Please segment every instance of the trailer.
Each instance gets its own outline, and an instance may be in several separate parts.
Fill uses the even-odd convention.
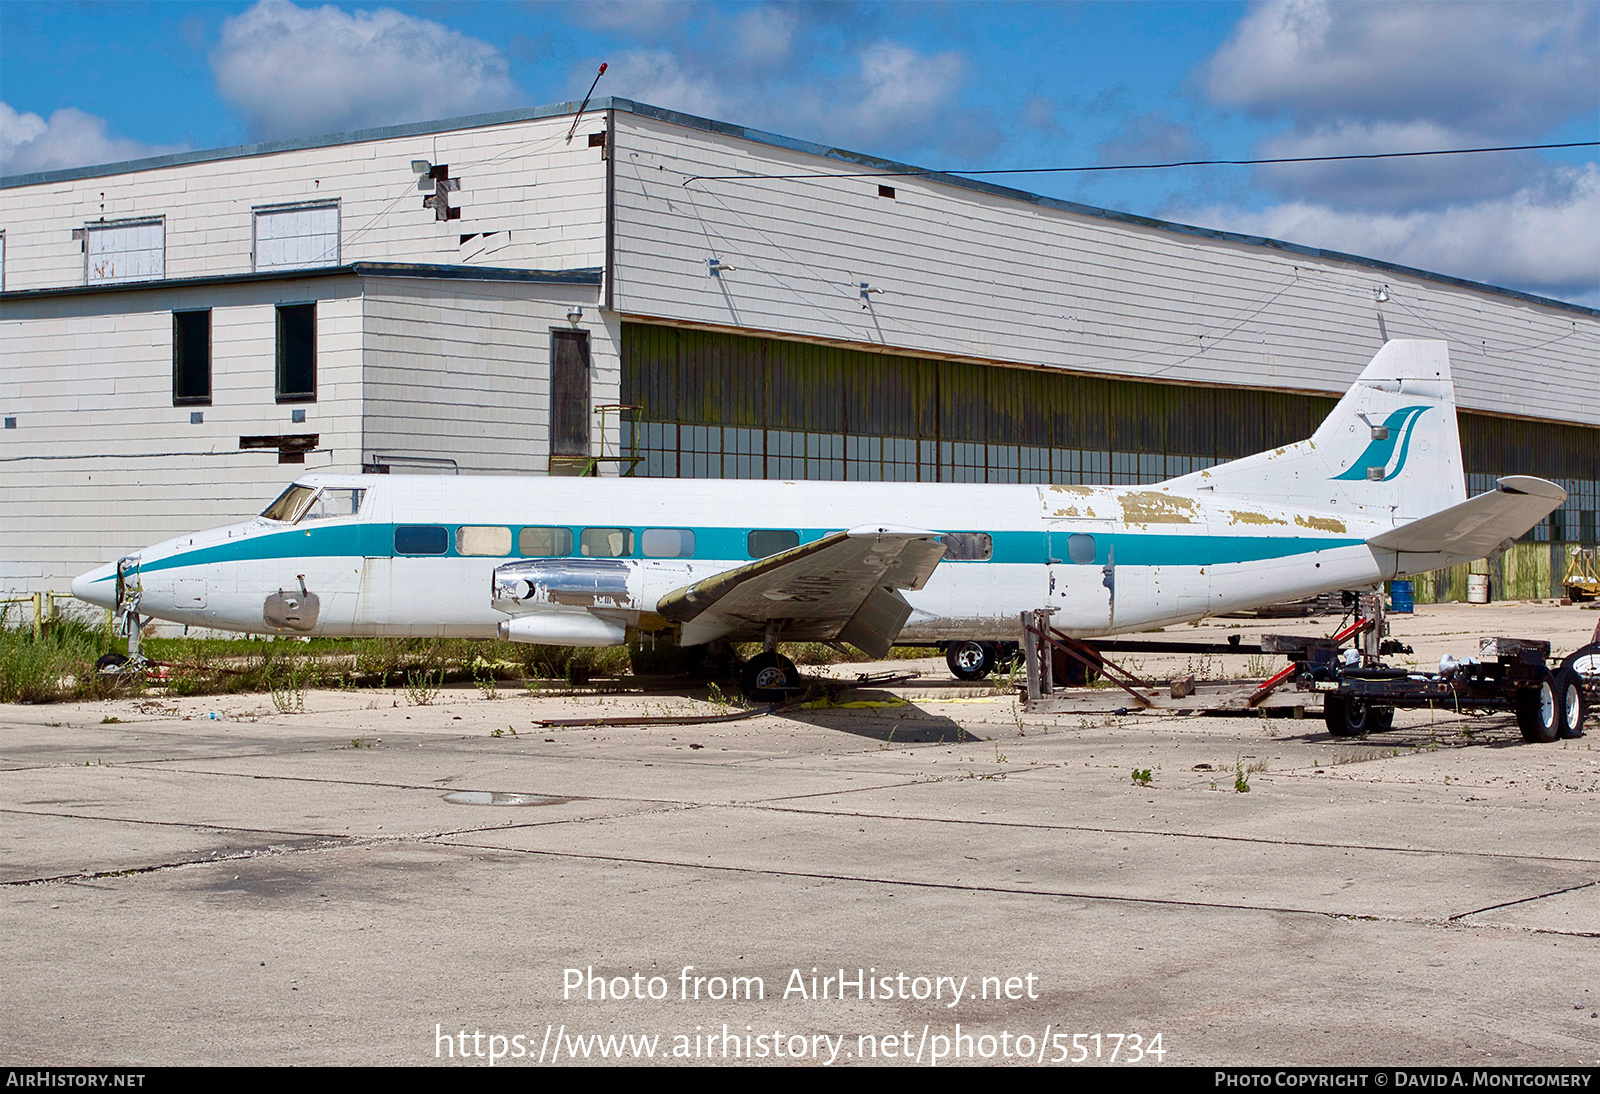
[[[1554,665],[1550,663],[1551,644],[1541,640],[1494,637],[1482,639],[1477,657],[1443,657],[1436,673],[1389,665],[1364,656],[1359,649],[1341,649],[1325,640],[1279,640],[1280,652],[1288,653],[1293,663],[1289,678],[1297,689],[1317,693],[1323,698],[1325,722],[1330,733],[1343,738],[1391,729],[1396,708],[1442,708],[1461,713],[1514,712],[1525,741],[1543,743],[1582,736],[1585,718],[1600,700],[1600,630],[1597,626],[1595,640]],[[1298,648],[1280,648],[1298,642]]]

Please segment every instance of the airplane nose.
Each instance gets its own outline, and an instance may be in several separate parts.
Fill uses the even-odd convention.
[[[103,608],[113,608],[115,599],[115,577],[116,569],[114,564],[107,564],[73,579],[70,586],[73,597]]]

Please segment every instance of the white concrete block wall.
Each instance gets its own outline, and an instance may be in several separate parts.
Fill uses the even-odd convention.
[[[290,479],[308,470],[355,471],[360,467],[361,309],[359,278],[339,277],[55,297],[10,303],[0,324],[7,366],[0,374],[0,406],[18,427],[0,431],[0,591],[64,590],[73,576],[138,547],[187,531],[241,520],[259,511]],[[275,396],[276,304],[314,301],[318,309],[318,397],[315,403],[278,404]],[[212,311],[212,402],[207,406],[172,405],[172,311],[207,307]],[[318,433],[319,446],[302,465],[279,465],[277,450],[239,450],[240,436]],[[304,425],[290,421],[295,408],[307,412]]]
[[[93,222],[156,216],[165,217],[165,277],[171,279],[251,272],[252,210],[259,206],[338,201],[341,221],[341,262],[388,261],[560,269],[602,266],[605,235],[604,150],[587,146],[587,132],[604,128],[604,115],[588,116],[569,145],[565,139],[572,117],[527,120],[484,127],[199,161],[95,177],[0,188],[0,229],[6,233],[7,291],[83,285],[85,255],[71,232]],[[463,211],[460,220],[437,221],[409,168],[413,158],[447,165],[462,187],[449,200]],[[509,237],[484,250],[460,244],[460,235],[490,232]]]
[[[592,404],[616,404],[620,388],[619,324],[599,320],[595,287],[451,281],[446,299],[434,282],[368,278],[365,325],[366,357],[364,451],[368,454],[455,460],[462,473],[544,473],[548,465],[550,330],[569,329],[568,307],[578,305],[585,313],[578,326],[590,332]],[[615,415],[611,415],[608,453],[616,453]],[[600,442],[597,418],[591,435],[597,455]]]
[[[614,138],[616,194],[615,307],[626,316],[873,346],[922,355],[951,356],[1180,383],[1233,384],[1332,394],[1342,391],[1381,344],[1380,307],[1387,336],[1448,339],[1463,407],[1486,412],[1600,425],[1600,402],[1592,399],[1593,377],[1600,374],[1600,324],[1592,315],[1358,264],[1131,224],[926,180],[905,177],[689,182],[691,176],[846,173],[862,169],[831,159],[619,110]],[[719,278],[708,277],[706,259],[714,255],[735,269]],[[859,282],[878,290],[863,308]],[[894,199],[877,196],[880,181],[896,188]],[[1379,305],[1374,292],[1385,285],[1391,300]]]

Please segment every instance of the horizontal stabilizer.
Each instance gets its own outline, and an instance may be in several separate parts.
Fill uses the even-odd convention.
[[[1531,476],[1510,476],[1499,479],[1497,490],[1470,499],[1371,538],[1368,545],[1397,553],[1443,556],[1440,566],[1483,558],[1511,540],[1521,536],[1566,500],[1567,492],[1555,483]]]

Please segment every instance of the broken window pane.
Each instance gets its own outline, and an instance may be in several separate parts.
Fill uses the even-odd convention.
[[[945,559],[949,561],[987,561],[993,557],[993,546],[992,537],[985,533],[949,533],[940,537],[946,549]]]

